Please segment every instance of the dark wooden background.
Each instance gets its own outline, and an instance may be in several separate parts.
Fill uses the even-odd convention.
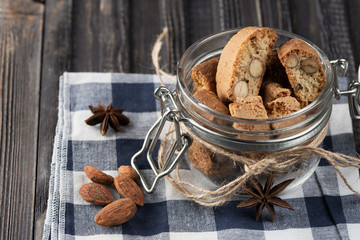
[[[173,73],[176,63],[189,45],[205,35],[234,27],[253,25],[280,28],[299,34],[312,41],[325,51],[330,59],[345,58],[350,64],[348,76],[352,79],[356,77],[356,70],[360,60],[360,2],[355,0],[179,0],[48,0],[39,2],[28,0],[1,0],[0,5],[0,132],[1,136],[0,175],[0,239],[41,239],[48,194],[48,184],[52,151],[57,115],[58,78],[64,71],[154,73],[150,55],[152,46],[157,36],[166,25],[169,29],[170,36],[167,42],[169,51],[163,53],[162,63],[165,69]],[[354,122],[357,149],[360,149],[359,122]]]

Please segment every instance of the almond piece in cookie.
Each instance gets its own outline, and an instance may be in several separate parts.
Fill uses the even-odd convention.
[[[230,114],[228,109],[220,100],[216,95],[216,94],[208,90],[204,89],[201,89],[196,92],[193,95],[197,100],[206,106],[214,110],[224,114],[228,115]]]
[[[222,51],[217,69],[216,78],[216,87],[218,96],[222,102],[234,102],[238,97],[243,98],[249,95],[251,96],[258,95],[266,68],[267,63],[269,59],[269,55],[277,39],[277,35],[275,31],[269,28],[247,27],[242,29],[230,39]]]
[[[324,71],[319,57],[316,51],[305,42],[299,39],[291,39],[280,47],[278,53],[279,58],[286,70],[287,75],[292,88],[294,91],[295,96],[300,103],[302,107],[306,106],[315,100],[324,88],[326,80]]]
[[[261,96],[248,96],[245,98],[237,98],[235,102],[230,104],[229,107],[231,116],[248,119],[268,119],[267,113],[262,100]],[[252,125],[248,124],[234,123],[234,127],[238,129],[250,131],[265,131],[269,130],[269,125],[265,124],[254,124]]]
[[[194,88],[194,93],[201,89],[206,89],[215,93],[216,93],[216,80],[215,80],[218,62],[218,58],[214,58],[207,61],[201,63],[195,66],[192,70],[192,76]]]

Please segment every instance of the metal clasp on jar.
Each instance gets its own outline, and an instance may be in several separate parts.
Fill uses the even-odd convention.
[[[131,162],[132,167],[136,170],[140,177],[140,179],[144,188],[147,193],[152,193],[155,189],[159,179],[172,172],[178,162],[183,156],[186,151],[191,144],[191,138],[185,133],[181,133],[180,128],[180,114],[173,95],[170,90],[164,87],[159,87],[154,91],[155,98],[160,101],[161,109],[161,116],[150,129],[145,137],[143,145],[140,151],[139,151],[132,157]],[[161,168],[157,167],[152,156],[156,144],[164,127],[166,122],[174,123],[176,138],[167,155]],[[141,172],[136,163],[137,159],[142,156],[146,152],[147,160],[155,176],[153,183],[150,186]],[[176,151],[179,151],[175,157]]]
[[[348,101],[350,114],[353,119],[360,119],[360,68],[359,66],[358,73],[358,78],[357,80],[353,80],[349,83],[348,88],[347,90],[340,90],[338,84],[338,77],[344,77],[347,71],[348,67],[348,63],[346,60],[342,59],[337,59],[339,60],[334,60],[330,62],[333,68],[334,74],[334,85],[333,89],[335,97],[338,101],[342,96],[348,96]]]

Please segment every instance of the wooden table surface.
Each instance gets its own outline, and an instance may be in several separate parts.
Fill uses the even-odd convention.
[[[51,0],[37,2],[29,0],[1,0],[0,5],[0,132],[1,136],[0,175],[0,239],[41,239],[48,197],[48,182],[50,175],[50,166],[57,115],[59,77],[64,71],[77,72],[107,72],[154,73],[150,55],[152,46],[157,36],[166,25],[171,33],[166,45],[170,51],[162,53],[163,69],[173,72],[177,62],[187,47],[200,38],[208,34],[231,28],[250,25],[274,27],[287,30],[303,36],[318,45],[330,59],[345,58],[350,62],[348,75],[350,79],[355,78],[360,59],[360,1],[354,0],[180,0]],[[357,146],[360,150],[360,122],[353,122]]]

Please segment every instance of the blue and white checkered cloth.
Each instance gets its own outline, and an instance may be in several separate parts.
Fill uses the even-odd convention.
[[[258,223],[255,219],[255,208],[245,209],[236,209],[237,201],[230,201],[223,206],[214,208],[204,207],[188,200],[178,193],[167,180],[162,179],[154,194],[145,194],[145,205],[139,208],[133,219],[117,227],[106,227],[95,224],[94,217],[102,207],[89,204],[78,194],[80,186],[89,181],[83,171],[84,165],[91,165],[100,169],[113,176],[117,176],[117,168],[121,165],[129,165],[132,155],[140,149],[145,135],[150,127],[160,116],[160,109],[153,96],[154,89],[159,86],[156,75],[99,73],[65,73],[60,79],[59,104],[59,116],[56,132],[51,170],[48,206],[44,229],[43,239],[175,239],[303,239],[360,239],[360,197],[355,195],[348,189],[332,167],[322,160],[315,173],[298,189],[282,197],[294,207],[295,211],[275,207],[276,211],[275,223],[270,222],[269,213],[265,210]],[[351,122],[346,101],[334,102],[329,132],[323,144],[326,149],[354,156],[355,152]],[[125,113],[131,120],[130,125],[123,127],[122,131],[116,133],[110,127],[106,136],[101,136],[99,126],[88,126],[83,121],[91,116],[88,105],[96,105],[100,101],[106,105],[113,101],[113,106],[126,108]],[[360,192],[359,170],[354,168],[341,168],[351,185]],[[137,162],[146,174],[151,174],[150,166],[146,163]],[[181,173],[191,179],[190,171],[184,168]],[[113,188],[114,197],[120,198]]]

